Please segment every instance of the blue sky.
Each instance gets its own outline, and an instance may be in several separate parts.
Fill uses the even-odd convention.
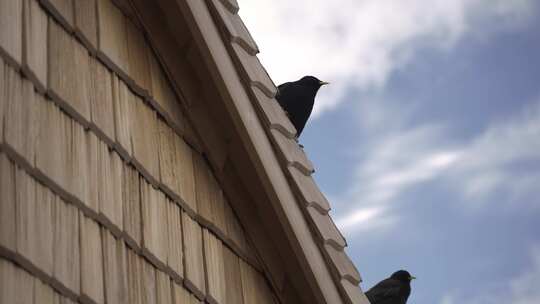
[[[315,176],[319,185],[332,204],[334,217],[349,242],[348,252],[363,275],[365,290],[397,269],[405,268],[417,276],[409,303],[424,304],[488,304],[495,303],[540,304],[540,132],[540,4],[533,0],[339,0],[333,1],[311,0],[240,0],[240,13],[261,49],[259,57],[277,84],[311,74],[333,84],[322,89],[317,99],[315,112],[300,139],[317,169]]]

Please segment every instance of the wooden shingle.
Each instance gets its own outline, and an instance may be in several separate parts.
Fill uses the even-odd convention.
[[[17,294],[16,283],[17,285],[16,277],[18,269],[13,263],[0,257],[0,303],[15,303]]]
[[[164,193],[154,188],[143,179],[141,177],[141,197],[142,219],[143,253],[155,264],[163,267],[167,264],[168,246],[167,200]]]
[[[88,164],[88,144],[87,142],[88,138],[83,126],[71,119],[72,136],[72,140],[70,144],[70,150],[68,154],[71,164],[68,178],[69,184],[69,189],[70,193],[83,203],[85,208],[95,213],[95,210],[87,205],[87,202],[90,195],[89,193],[88,182],[89,169]]]
[[[125,159],[130,159],[132,155],[131,131],[134,107],[134,101],[135,97],[124,82],[116,75],[113,75],[113,98],[114,118],[115,140],[115,147]]]
[[[211,226],[215,225],[213,216],[212,215],[212,205],[216,203],[217,193],[219,189],[210,169],[202,155],[194,154],[194,167],[197,204],[197,214],[206,225]]]
[[[123,205],[123,215],[124,233],[127,243],[134,248],[139,248],[141,244],[141,229],[142,225],[141,221],[140,188],[140,184],[139,175],[135,168],[129,165],[124,166],[123,183],[122,190],[123,188],[123,196],[124,200]]]
[[[156,183],[159,178],[159,164],[157,148],[158,129],[157,128],[157,116],[155,112],[138,97],[136,97],[135,108],[135,114],[134,118],[137,123],[132,125],[132,140],[134,161],[145,177],[154,183]]]
[[[252,37],[239,15],[235,13],[230,11],[226,5],[229,2],[221,0],[211,0],[221,20],[226,31],[226,35],[228,35],[224,38],[228,41],[237,43],[244,48],[247,53],[253,56],[255,56],[259,51],[258,47]]]
[[[54,208],[57,198],[55,194],[47,187],[38,183],[36,185],[36,209],[34,221],[35,221],[35,231],[33,232],[35,235],[35,242],[34,247],[35,251],[32,257],[31,262],[41,271],[51,277],[53,273],[53,247],[54,225],[55,221],[54,216]]]
[[[183,287],[182,286],[175,283],[173,283],[173,303],[176,304],[200,304],[205,302],[203,302],[199,301],[195,296]]]
[[[232,209],[227,202],[225,205],[225,216],[227,227],[227,237],[233,244],[234,248],[245,254],[247,253],[247,245],[245,235],[243,230],[237,218]]]
[[[225,212],[225,198],[222,190],[218,184],[216,179],[214,177],[214,181],[216,189],[214,193],[214,202],[212,205],[212,217],[214,225],[217,229],[216,233],[222,238],[226,238],[225,237],[227,233],[227,228]]]
[[[23,5],[22,1],[4,0],[0,0],[0,54],[10,63],[18,66],[21,64],[22,50],[22,27]]]
[[[132,250],[127,250],[127,278],[128,288],[127,303],[134,304],[142,304],[147,302],[143,302],[143,272],[142,265],[143,259],[139,256]],[[107,303],[111,303],[108,300]]]
[[[240,260],[240,269],[241,273],[242,287],[243,297],[244,303],[256,303],[269,304],[274,303],[272,296],[264,279],[253,267],[246,263],[242,260]]]
[[[16,267],[15,277],[10,278],[15,281],[15,286],[14,284],[16,297],[14,301],[4,302],[6,303],[29,304],[33,304],[34,296],[33,292],[34,288],[34,277],[24,270],[22,268]]]
[[[168,275],[164,272],[158,270],[157,272],[156,270],[156,279],[157,299],[157,303],[162,304],[172,304],[172,298],[171,281]]]
[[[16,243],[17,253],[24,258],[25,264],[33,260],[33,256],[36,252],[35,244],[37,235],[35,234],[36,230],[36,184],[35,180],[28,175],[25,171],[18,167],[16,171],[15,181],[16,197]]]
[[[177,100],[173,90],[164,71],[162,69],[152,52],[149,57],[150,59],[151,81],[151,87],[152,99],[159,110],[166,117],[168,122],[173,125],[181,132],[183,132],[183,119],[180,104]]]
[[[307,211],[307,216],[310,221],[315,228],[315,231],[323,242],[324,243],[334,247],[337,250],[343,250],[346,245],[346,241],[341,234],[329,214],[321,214],[320,211],[313,207],[310,206],[306,207]]]
[[[53,289],[51,287],[40,280],[36,278],[34,278],[34,284],[33,289],[34,299],[33,303],[36,304],[56,304],[55,301],[55,293]]]
[[[144,96],[148,96],[151,89],[151,77],[149,61],[149,49],[142,31],[130,20],[126,17],[127,42],[129,62],[129,75],[135,84],[134,88],[136,92]]]
[[[211,206],[212,202],[211,185],[211,173],[202,155],[195,153],[193,156],[193,163],[195,179],[196,196],[197,208],[197,214],[206,225],[212,225],[212,221]]]
[[[109,144],[114,143],[115,139],[114,113],[113,98],[113,75],[102,63],[95,59],[91,59],[91,87],[90,96],[92,127],[94,127],[97,133],[104,137],[103,139]]]
[[[223,303],[232,303],[243,304],[243,298],[242,283],[240,269],[240,264],[239,257],[227,247],[223,245],[223,258],[225,278],[225,287],[226,301]]]
[[[138,259],[129,260],[126,250],[125,244],[121,239],[117,239],[105,228],[101,228],[101,238],[103,250],[104,275],[105,293],[105,303],[133,303],[138,304],[140,303],[138,295],[139,290],[140,278]],[[128,264],[133,261],[133,264]]]
[[[87,50],[63,29],[60,25],[49,19],[48,26],[48,77],[48,94],[52,96],[55,100],[61,103],[63,108],[80,121],[86,126],[90,123],[90,104],[89,100],[90,78],[90,58]]]
[[[143,259],[142,262],[143,277],[142,278],[142,304],[158,304],[157,299],[156,271],[155,267],[146,260]]]
[[[58,296],[59,300],[57,300],[59,304],[76,304],[79,302],[74,301],[70,298],[69,297],[65,297],[59,294]]]
[[[350,304],[370,304],[369,300],[367,298],[358,285],[353,284],[349,281],[344,279],[339,283],[341,283],[343,291],[345,303]]]
[[[204,253],[207,288],[207,295],[206,300],[211,304],[221,304],[226,302],[226,287],[225,280],[229,278],[225,278],[225,268],[223,254],[223,245],[221,241],[209,231],[207,229],[203,229],[203,235]]]
[[[22,70],[35,84],[37,89],[42,93],[46,92],[47,80],[47,28],[48,18],[46,13],[40,6],[37,0],[24,0],[24,15],[22,65]]]
[[[183,212],[182,215],[182,221],[184,241],[184,248],[185,270],[184,284],[200,299],[203,300],[206,293],[206,287],[204,270],[202,230],[198,223],[193,220],[187,213]]]
[[[7,67],[5,76],[6,80],[6,101],[4,135],[5,142],[9,147],[14,152],[27,163],[31,166],[34,166],[35,144],[38,134],[39,121],[38,112],[39,108],[36,104],[36,100],[33,85],[29,80],[21,78],[20,74]]]
[[[49,11],[56,19],[58,21],[70,31],[73,29],[74,19],[74,15],[73,0],[40,0],[41,2]],[[74,2],[78,2],[77,0]]]
[[[292,179],[291,184],[296,191],[300,200],[304,205],[304,207],[312,207],[316,209],[323,214],[327,214],[330,209],[330,204],[317,186],[314,180],[311,176],[307,176],[295,167],[289,167],[288,170]]]
[[[6,100],[7,100],[4,95],[6,91],[5,84],[5,71],[8,67],[4,62],[4,61],[0,56],[0,111],[0,134],[4,133],[3,129],[4,123],[4,114],[6,105]],[[3,136],[4,135],[0,136],[0,144],[3,143]]]
[[[92,219],[87,217],[80,213],[80,239],[81,249],[80,256],[81,260],[80,264],[81,276],[81,301],[84,303],[93,303],[100,304],[104,303],[105,298],[104,293],[104,284],[103,263],[104,259],[103,256],[102,243],[100,233],[100,228],[97,222]]]
[[[159,146],[158,150],[159,154],[160,182],[163,187],[175,197],[178,197],[179,192],[178,187],[178,181],[176,167],[176,156],[174,131],[169,127],[165,121],[158,119],[159,141]]]
[[[36,149],[36,167],[40,175],[52,181],[58,185],[62,185],[65,165],[65,158],[64,154],[65,142],[65,137],[63,128],[63,115],[58,107],[48,100],[38,95],[39,115],[40,119],[39,124],[39,134],[37,138]]]
[[[98,139],[98,163],[97,180],[98,182],[97,189],[99,205],[99,211],[100,221],[106,223],[112,227],[112,219],[114,218],[116,209],[113,206],[112,172],[111,167],[111,159],[110,152],[106,144]]]
[[[7,157],[4,153],[0,152],[0,246],[13,252],[15,252],[16,246],[16,212],[15,177],[15,166]]]
[[[122,182],[125,164],[116,151],[112,150],[110,152],[111,161],[111,165],[110,169],[111,173],[112,197],[111,203],[113,212],[112,213],[111,222],[115,227],[113,231],[117,229],[118,234],[123,230],[123,206],[124,198],[123,200]]]
[[[105,222],[113,233],[118,236],[123,229],[123,209],[122,205],[123,201],[122,194],[122,187],[123,161],[115,151],[109,150],[106,144],[100,141],[99,156],[99,165],[100,164],[98,177],[100,182],[98,187],[99,193],[99,209],[100,219]]]
[[[75,33],[80,40],[84,43],[86,47],[90,49],[92,53],[96,51],[97,45],[97,23],[96,0],[87,0],[83,1],[75,0],[74,5]]]
[[[294,139],[287,138],[287,137],[277,130],[273,129],[271,131],[271,137],[276,145],[280,152],[283,163],[287,166],[291,166],[295,167],[301,171],[305,175],[311,175],[314,171],[313,165],[299,145]]]
[[[58,184],[63,193],[65,192],[69,192],[71,186],[70,173],[72,171],[73,157],[71,153],[71,147],[73,135],[72,124],[73,126],[73,120],[67,115],[64,114],[66,113],[62,111],[60,112],[59,123],[61,132],[60,134],[61,144],[60,148],[63,158],[60,164],[60,176]]]
[[[122,75],[126,75],[128,71],[129,62],[127,42],[126,19],[122,12],[113,4],[111,0],[97,0],[98,32],[98,56]]]
[[[183,242],[182,233],[181,210],[177,204],[167,198],[167,204],[168,208],[167,212],[168,220],[168,249],[167,266],[176,274],[174,278],[177,279],[182,279],[184,275],[183,262]]]
[[[282,108],[276,100],[265,95],[261,89],[251,85],[251,89],[255,97],[256,101],[257,108],[263,113],[262,118],[266,124],[270,129],[275,129],[279,131],[284,135],[289,138],[294,139],[296,135],[296,130]]]
[[[94,132],[86,132],[87,152],[87,178],[88,176],[87,185],[87,198],[83,201],[89,209],[95,213],[99,213],[100,186],[102,178],[100,172],[100,166],[101,168],[100,160],[100,156],[103,144],[97,137]]]
[[[238,13],[239,9],[239,8],[237,0],[220,0],[227,8],[230,12],[235,14]]]
[[[249,54],[243,46],[235,42],[231,44],[233,51],[237,58],[240,63],[239,65],[244,73],[244,77],[249,84],[257,87],[261,89],[267,96],[271,98],[275,97],[277,92],[277,88],[274,84],[266,71],[262,65],[257,57]]]
[[[340,280],[343,279],[347,280],[353,284],[358,285],[362,281],[359,273],[354,264],[350,259],[345,252],[341,250],[337,250],[332,246],[325,244],[324,247],[324,251],[329,262],[333,267],[334,272]]]
[[[55,281],[61,284],[58,287],[72,294],[78,295],[80,290],[80,263],[79,230],[79,211],[72,205],[65,203],[62,199],[57,199],[54,208],[55,212],[54,221],[55,219],[54,230],[54,261],[53,274]]]
[[[246,263],[242,260],[240,260],[240,266],[242,286],[243,298],[244,303],[252,303],[263,300],[258,297],[257,289],[258,287],[256,276],[256,272],[250,265]]]
[[[197,211],[194,166],[194,159],[193,161],[194,151],[180,138],[176,136],[174,142],[175,144],[176,160],[175,160],[177,176],[178,188],[180,192],[180,196],[186,208],[192,213],[196,213]]]
[[[173,281],[172,286],[173,304],[190,304],[191,302],[191,297],[192,297],[191,293],[184,288],[179,284],[178,284],[174,282]]]
[[[3,76],[3,89],[2,94],[3,110],[5,113],[2,118],[5,120],[5,126],[1,126],[6,130],[1,134],[2,138],[2,142],[10,143],[10,147],[21,155],[22,155],[22,138],[20,137],[22,132],[20,129],[25,127],[19,122],[23,116],[22,93],[22,79],[19,73],[9,66],[6,66]]]

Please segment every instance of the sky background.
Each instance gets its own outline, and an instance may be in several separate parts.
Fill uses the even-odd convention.
[[[317,98],[314,113],[300,140],[316,167],[315,179],[333,206],[332,214],[349,242],[348,252],[363,276],[362,288],[366,290],[396,270],[405,268],[417,277],[409,303],[424,304],[540,304],[540,117],[540,1],[529,0],[239,0],[241,15],[261,49],[259,57],[277,85],[310,74],[333,84],[321,89]]]

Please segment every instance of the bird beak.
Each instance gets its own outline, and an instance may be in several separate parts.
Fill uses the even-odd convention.
[[[414,280],[417,278],[415,276],[411,276],[410,279],[410,280]]]
[[[330,82],[320,81],[320,84],[321,86],[330,84]]]

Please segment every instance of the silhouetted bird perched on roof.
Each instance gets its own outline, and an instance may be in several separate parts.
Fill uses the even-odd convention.
[[[410,275],[410,273],[404,270],[399,270],[391,275],[390,277],[380,282],[365,293],[371,304],[405,304],[411,292],[410,281],[416,278]]]
[[[290,120],[296,129],[297,131],[297,137],[299,137],[305,126],[314,106],[314,101],[316,94],[321,86],[328,84],[328,82],[321,81],[313,76],[306,76],[297,81],[284,83],[278,86],[278,93],[276,98],[281,106],[288,115]]]

